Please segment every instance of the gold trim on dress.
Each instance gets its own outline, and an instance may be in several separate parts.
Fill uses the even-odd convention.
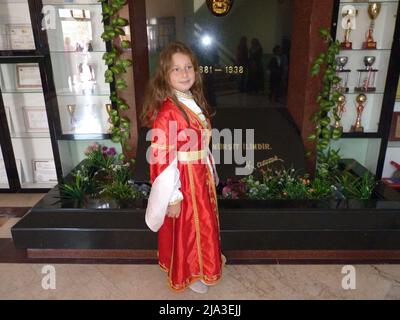
[[[177,97],[181,97],[187,99],[192,99],[192,100],[194,99],[192,94],[189,90],[190,94],[187,94],[183,92],[176,90],[175,89],[175,94]]]
[[[155,143],[151,143],[151,147],[153,148],[165,150],[169,149],[170,150],[175,148],[175,146],[166,145]]]
[[[204,121],[200,118],[198,114],[192,110],[190,108],[180,101],[179,102],[180,104],[192,114],[199,123],[202,128],[204,129],[208,129],[208,127],[211,127],[209,120],[209,119],[205,118],[207,119]]]
[[[177,153],[177,157],[178,161],[185,162],[195,161],[199,160],[204,159],[207,157],[207,150],[197,150],[195,151],[178,151]]]
[[[188,166],[189,182],[191,190],[192,202],[194,214],[194,218],[196,233],[196,238],[198,253],[199,259],[200,275],[203,276],[203,261],[201,247],[200,225],[199,222],[198,211],[194,183],[193,178],[192,165],[189,161]]]
[[[169,202],[169,206],[175,205],[183,201],[183,199],[179,199],[170,203]]]
[[[168,277],[170,280],[170,282],[172,277],[171,273],[173,269],[174,252],[175,242],[175,223],[176,219],[173,219],[172,223],[173,223],[172,240],[172,251],[171,256],[170,269],[168,271]]]

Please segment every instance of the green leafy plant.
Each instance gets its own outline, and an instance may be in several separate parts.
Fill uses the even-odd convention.
[[[103,55],[103,59],[107,65],[107,69],[104,74],[106,83],[111,83],[111,90],[110,99],[112,103],[112,107],[107,108],[111,125],[111,129],[112,141],[116,143],[121,143],[123,150],[129,151],[133,150],[127,142],[130,137],[130,122],[129,118],[122,115],[121,111],[129,110],[129,106],[125,100],[120,97],[119,92],[128,88],[127,84],[123,76],[127,71],[127,69],[133,65],[133,61],[122,57],[123,50],[131,48],[131,44],[129,40],[124,40],[120,41],[121,36],[125,36],[124,27],[128,27],[129,23],[127,19],[120,17],[120,11],[127,2],[127,0],[98,0],[102,3],[104,30],[101,36],[103,40],[110,43],[111,49]],[[125,157],[122,153],[120,158],[125,161]],[[119,42],[119,47],[115,44]],[[134,163],[133,158],[130,162]]]
[[[246,198],[258,200],[265,199],[290,199],[294,200],[305,199],[321,199],[329,197],[331,195],[333,188],[330,180],[316,178],[312,182],[307,174],[303,175],[293,169],[272,170],[268,169],[255,176],[251,175],[242,179],[241,182],[244,186]]]
[[[123,163],[120,157],[112,146],[111,148],[94,143],[87,148],[85,152],[86,157],[79,169],[72,173],[69,181],[60,185],[61,197],[64,198],[77,200],[84,205],[89,199],[124,200],[133,200],[144,196],[148,193],[145,189],[141,189],[133,183],[132,179],[133,175],[128,163]]]
[[[330,146],[332,140],[338,140],[342,134],[341,128],[335,128],[331,126],[332,122],[341,120],[338,112],[337,103],[341,94],[336,85],[341,82],[341,78],[336,75],[336,65],[337,67],[336,56],[340,50],[340,43],[332,38],[328,29],[321,27],[320,32],[321,37],[328,43],[327,51],[320,54],[315,60],[312,65],[311,72],[312,76],[317,76],[323,70],[322,81],[322,90],[317,97],[317,102],[319,105],[319,110],[314,113],[310,119],[315,126],[315,130],[312,134],[308,136],[308,140],[316,142],[316,147],[317,163],[316,167],[317,171],[317,176],[326,177],[329,172],[336,169],[339,158],[339,150],[333,150]],[[312,151],[308,151],[306,156],[311,156]]]
[[[370,199],[374,188],[376,186],[377,182],[374,176],[369,172],[364,173],[363,177],[357,177],[348,171],[344,171],[342,174],[337,176],[336,178],[339,184],[341,184],[344,190],[342,191],[346,198],[352,198],[365,200]]]
[[[140,194],[137,189],[133,188],[130,184],[119,182],[121,181],[114,181],[110,184],[105,186],[100,193],[101,197],[105,199],[114,199],[119,201],[124,200],[135,200],[135,199],[140,197]]]
[[[89,177],[88,173],[83,166],[82,170],[78,170],[72,174],[73,178],[73,181],[69,183],[60,184],[61,197],[64,198],[76,200],[82,205],[86,200],[86,196],[93,193],[95,189],[94,185]]]

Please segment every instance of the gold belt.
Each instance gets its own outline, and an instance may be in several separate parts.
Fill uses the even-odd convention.
[[[197,151],[178,151],[177,153],[177,157],[178,161],[185,162],[187,162],[199,160],[203,159],[207,157],[207,150],[199,150]]]

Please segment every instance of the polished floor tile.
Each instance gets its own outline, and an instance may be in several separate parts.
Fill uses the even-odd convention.
[[[33,207],[37,202],[43,198],[45,194],[39,193],[21,193],[13,194],[4,193],[0,194],[0,207]]]
[[[178,293],[173,292],[166,284],[166,274],[155,265],[53,265],[55,272],[55,289],[43,289],[42,284],[44,277],[48,276],[47,272],[42,273],[44,265],[34,264],[0,264],[0,299],[143,299],[180,300],[205,299],[209,300],[276,299],[400,299],[400,267],[396,265],[354,265],[356,274],[355,281],[356,286],[354,290],[345,290],[342,286],[343,279],[346,275],[342,273],[342,266],[336,265],[287,265],[229,266],[225,267],[222,280],[215,286],[210,287],[208,294],[201,295],[188,290]]]
[[[0,263],[0,299],[139,299],[182,300],[203,299],[212,300],[271,299],[400,299],[400,265],[355,265],[355,289],[345,290],[342,285],[346,276],[342,271],[343,265],[226,265],[223,271],[223,277],[217,285],[210,288],[208,293],[204,295],[196,294],[188,289],[180,293],[176,293],[168,288],[166,274],[156,265],[54,264],[56,275],[56,289],[45,290],[41,285],[46,274],[42,273],[45,264],[14,264]],[[36,194],[0,194],[0,207],[26,207],[33,206],[44,195]],[[11,238],[10,228],[21,218],[0,214],[0,238]]]

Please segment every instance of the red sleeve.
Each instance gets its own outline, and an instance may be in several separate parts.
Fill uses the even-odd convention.
[[[172,161],[176,158],[177,144],[177,137],[178,125],[175,114],[176,110],[167,107],[161,109],[154,122],[151,133],[150,159],[150,179],[151,184],[163,170],[169,166]]]

